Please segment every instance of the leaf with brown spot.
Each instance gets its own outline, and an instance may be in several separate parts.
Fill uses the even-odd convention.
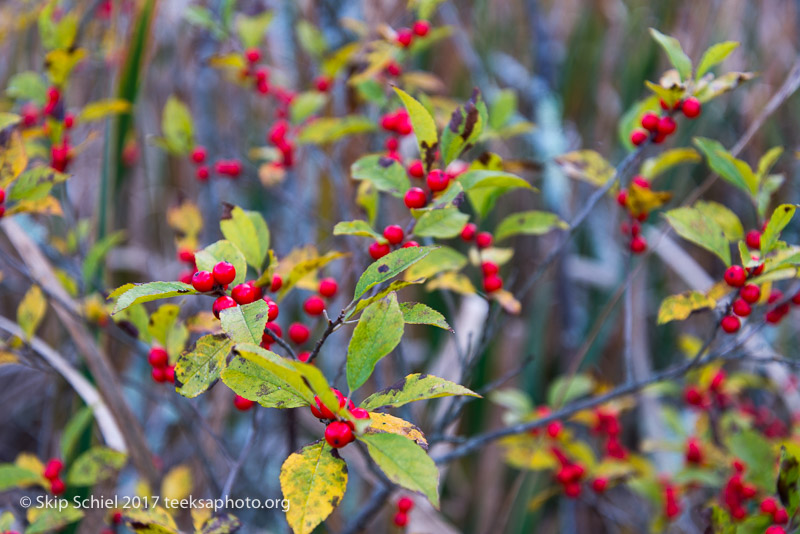
[[[370,395],[359,406],[365,409],[372,410],[385,406],[398,407],[412,402],[459,395],[476,397],[481,398],[478,394],[458,384],[432,375],[422,374],[411,374],[388,388]]]
[[[189,398],[193,398],[208,390],[219,378],[226,359],[233,345],[233,341],[223,334],[210,334],[199,338],[193,350],[180,356],[175,366],[175,382],[176,390],[182,395]]]
[[[364,431],[368,434],[373,433],[391,433],[403,436],[413,441],[422,448],[427,450],[428,444],[423,432],[416,426],[411,423],[400,418],[389,414],[378,412],[370,412],[370,426]]]
[[[442,133],[440,154],[444,165],[448,164],[475,144],[488,121],[488,113],[480,91],[476,88],[468,102],[454,110],[448,125]]]
[[[304,447],[290,455],[281,467],[280,482],[284,497],[289,503],[286,519],[295,534],[309,534],[332,513],[343,497],[346,489],[348,475],[346,463],[338,455],[325,441],[321,440]]]
[[[376,285],[386,281],[400,273],[426,256],[432,251],[439,247],[408,247],[394,251],[371,264],[364,272],[357,283],[353,299],[357,299],[364,295],[368,290]]]

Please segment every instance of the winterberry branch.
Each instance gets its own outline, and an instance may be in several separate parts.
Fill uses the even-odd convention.
[[[252,422],[248,436],[243,446],[236,462],[231,469],[227,477],[219,498],[224,499],[229,496],[235,482],[254,444],[264,412],[261,409],[253,412]]]

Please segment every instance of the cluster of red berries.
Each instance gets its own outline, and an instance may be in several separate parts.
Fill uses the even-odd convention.
[[[560,465],[559,469],[555,475],[555,479],[562,487],[567,497],[576,498],[582,493],[582,482],[586,473],[586,469],[582,465],[571,460],[557,447],[552,447],[551,451],[558,460]]]
[[[60,459],[52,458],[47,463],[43,472],[43,476],[50,482],[50,490],[53,495],[58,496],[62,494],[66,491],[66,486],[60,476],[64,466]]]
[[[236,409],[240,411],[247,411],[253,407],[256,403],[253,401],[245,398],[238,395],[235,395],[233,402]]]
[[[265,67],[259,67],[257,66],[261,59],[261,51],[257,48],[248,48],[244,54],[248,64],[242,71],[241,75],[242,79],[248,79],[252,78],[256,91],[264,95],[270,93],[270,86],[269,81],[270,75],[269,70]]]
[[[743,463],[737,460],[733,462],[734,472],[729,478],[723,488],[722,498],[725,506],[735,520],[743,520],[747,515],[747,511],[745,507],[746,501],[755,498],[757,491],[754,485],[748,484],[743,481],[743,474],[745,467]]]
[[[592,429],[595,433],[606,436],[606,455],[611,458],[619,459],[623,459],[627,458],[628,452],[620,440],[621,427],[617,412],[606,408],[599,408],[595,410],[595,423]]]
[[[698,386],[693,385],[686,388],[684,392],[684,398],[687,404],[705,411],[713,406],[724,409],[731,405],[731,400],[729,396],[725,391],[727,376],[724,370],[720,369],[714,375],[709,383],[708,388],[704,389]]]
[[[408,523],[408,513],[414,508],[414,503],[412,499],[404,496],[397,501],[397,511],[393,519],[393,523],[398,527],[405,527]]]
[[[641,234],[641,223],[647,220],[649,214],[645,212],[639,213],[634,213],[628,205],[628,197],[629,193],[627,189],[621,189],[617,196],[617,203],[622,207],[627,209],[628,220],[621,223],[620,230],[623,235],[630,237],[629,246],[630,251],[634,254],[641,254],[645,252],[647,248],[647,243],[645,239]],[[649,189],[651,184],[646,178],[640,175],[636,175],[631,179],[631,184],[640,188]]]
[[[765,514],[771,516],[776,528],[780,529],[780,533],[784,530],[778,525],[786,524],[789,518],[786,509],[780,506],[774,497],[765,497],[760,504],[760,511]],[[771,531],[767,530],[767,534]],[[778,532],[777,530],[772,532]]]
[[[194,252],[187,248],[179,248],[177,255],[179,261],[188,265],[190,268],[182,272],[179,277],[179,281],[187,284],[191,284],[193,275],[197,272],[197,270]]]
[[[410,135],[413,131],[412,126],[408,112],[403,108],[398,108],[396,111],[385,114],[381,119],[381,127],[388,132],[393,132],[401,136]]]
[[[701,104],[695,97],[690,97],[679,101],[670,107],[665,101],[661,100],[661,108],[665,113],[659,115],[653,112],[648,112],[643,115],[641,121],[641,125],[643,129],[635,129],[631,134],[631,141],[636,147],[649,140],[657,144],[661,143],[670,135],[676,131],[677,125],[671,114],[677,111],[682,111],[685,117],[691,119],[695,118],[701,114]]]
[[[261,347],[269,350],[277,338],[282,338],[283,335],[281,327],[276,323],[271,320],[265,324],[264,332],[262,336]],[[301,323],[292,323],[288,330],[288,336],[291,341],[298,345],[305,343],[310,338],[310,329],[305,325]],[[302,352],[302,356],[297,356],[302,361],[307,361],[310,355]]]
[[[151,374],[153,381],[159,383],[163,383],[167,382],[174,383],[175,379],[175,366],[169,364],[169,356],[166,350],[160,347],[155,346],[150,349],[148,356],[148,363],[152,366]]]
[[[209,167],[205,164],[207,157],[207,152],[205,148],[201,146],[196,146],[191,152],[190,157],[192,161],[196,166],[195,173],[197,180],[203,182],[209,179],[210,173]],[[241,162],[236,159],[221,159],[214,163],[214,169],[217,174],[231,178],[237,178],[241,173],[243,168]]]
[[[410,47],[415,37],[424,37],[430,32],[430,22],[423,20],[418,20],[413,24],[412,28],[400,28],[396,33],[395,42],[400,46],[404,48]]]
[[[750,399],[743,399],[740,404],[739,409],[742,414],[752,418],[754,427],[762,432],[766,437],[771,438],[788,437],[790,433],[789,425],[785,422],[772,410],[767,406],[755,407]]]
[[[371,244],[368,251],[374,261],[388,254],[393,250],[399,248],[419,247],[419,243],[413,240],[407,240],[404,244],[405,234],[403,228],[398,225],[390,225],[384,228],[383,236],[386,242],[376,241]]]
[[[281,166],[285,168],[289,168],[293,166],[294,162],[294,143],[287,139],[289,132],[289,123],[285,120],[277,120],[272,126],[267,137],[268,141],[274,145],[280,151],[282,158],[280,162],[275,162],[275,165]]]
[[[500,290],[503,286],[503,280],[499,273],[499,267],[496,263],[487,260],[481,262],[482,285],[483,289],[486,293],[492,293]],[[474,223],[467,223],[462,230],[460,236],[463,241],[469,243],[474,241],[476,246],[480,250],[491,247],[493,243],[493,237],[491,233],[486,231],[478,232],[477,227]]]
[[[546,425],[545,430],[548,437],[554,439],[558,438],[562,430],[563,426],[560,421],[552,421]],[[546,406],[539,406],[536,411],[536,415],[540,418],[549,416],[551,412],[550,408]],[[530,434],[534,436],[540,436],[540,429],[535,428],[530,430]]]
[[[324,436],[328,444],[334,448],[341,448],[355,440],[355,426],[350,420],[339,420],[335,414],[323,403],[320,400],[318,396],[315,396],[315,405],[310,405],[310,409],[313,415],[319,419],[328,421],[325,431]],[[339,410],[344,409],[346,405],[351,415],[356,419],[370,419],[369,412],[362,408],[356,408],[351,400],[347,398],[337,388],[331,388],[338,400],[339,404]]]
[[[679,516],[682,510],[677,497],[677,487],[667,480],[663,480],[662,483],[663,487],[664,507],[663,509],[664,515],[668,520],[672,520]]]
[[[318,295],[314,295],[307,298],[303,304],[303,308],[306,313],[312,316],[318,316],[322,314],[326,308],[326,306],[324,298],[333,298],[336,294],[338,290],[338,284],[336,280],[332,278],[323,278],[318,285]]]

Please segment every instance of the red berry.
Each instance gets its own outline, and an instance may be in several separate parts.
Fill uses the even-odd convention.
[[[300,362],[306,362],[310,359],[311,353],[309,352],[301,352],[297,354],[297,357]]]
[[[800,292],[798,292],[792,297],[791,302],[796,305],[800,305]]]
[[[204,162],[206,158],[207,154],[205,148],[201,146],[196,146],[191,153],[191,157],[192,161],[199,164]]]
[[[659,121],[660,120],[658,115],[652,112],[647,112],[642,116],[641,123],[642,127],[649,131],[654,132],[658,129]]]
[[[485,292],[490,293],[497,291],[502,288],[503,284],[502,280],[499,276],[495,275],[492,275],[484,277],[483,282],[483,287]]]
[[[121,512],[119,511],[115,511],[112,515],[112,523],[115,524],[121,524],[122,522],[123,517]]]
[[[404,248],[418,247],[420,246],[418,242],[412,240],[407,242],[401,247]]]
[[[231,295],[238,305],[244,305],[254,302],[258,298],[257,293],[257,288],[253,285],[249,283],[242,283],[235,286],[231,291]]]
[[[169,362],[169,356],[166,350],[160,347],[152,347],[149,352],[148,357],[148,361],[151,366],[155,368],[163,368],[167,366]]]
[[[390,253],[390,247],[387,243],[382,243],[375,241],[369,248],[369,253],[373,260],[377,260],[386,255]]]
[[[703,456],[699,441],[695,438],[691,438],[687,440],[686,449],[686,462],[693,464],[701,464],[703,461]]]
[[[279,315],[279,309],[278,304],[271,300],[267,301],[268,309],[268,319],[270,322],[276,320]]]
[[[408,497],[401,497],[397,503],[397,507],[398,511],[403,512],[408,512],[413,509],[414,505],[414,501]]]
[[[756,249],[756,250],[760,249],[761,239],[761,233],[757,230],[752,230],[747,233],[745,237],[745,241],[748,247],[752,249]]]
[[[209,168],[206,166],[198,166],[195,172],[195,175],[198,181],[205,181],[209,178],[210,174]]]
[[[0,188],[0,204],[4,202],[5,200],[6,194],[4,189]]]
[[[247,399],[238,395],[236,395],[233,402],[234,406],[240,411],[247,411],[255,405],[254,401]]]
[[[461,235],[461,239],[466,242],[472,241],[475,237],[477,233],[477,226],[473,223],[467,223],[462,230]]]
[[[63,494],[66,491],[66,487],[64,483],[61,479],[56,479],[51,481],[51,493],[56,496]]]
[[[390,244],[394,245],[398,244],[402,242],[404,237],[404,232],[401,226],[395,225],[389,225],[384,230],[383,235]]]
[[[165,368],[165,373],[166,381],[172,383],[174,383],[175,379],[175,367],[174,365],[170,365]]]
[[[217,298],[214,302],[212,308],[215,317],[219,318],[220,314],[222,310],[234,307],[237,305],[234,299],[226,295]]]
[[[424,190],[420,188],[416,187],[411,187],[406,193],[404,197],[404,202],[406,206],[410,209],[419,209],[424,207],[427,203],[427,196]]]
[[[702,109],[701,104],[698,99],[693,97],[689,97],[684,100],[682,104],[682,111],[685,116],[690,119],[695,118],[700,115]]]
[[[742,287],[745,283],[747,276],[746,272],[742,267],[738,266],[731,266],[725,271],[724,275],[724,279],[727,284],[732,287]]]
[[[705,400],[703,395],[698,388],[694,386],[690,386],[685,390],[684,397],[687,403],[688,404],[693,406],[702,407]]]
[[[765,534],[786,534],[786,532],[784,528],[778,525],[771,525],[765,530]]]
[[[248,62],[252,64],[257,63],[261,57],[261,53],[259,49],[255,48],[250,48],[245,51],[245,55]]]
[[[628,191],[625,189],[621,189],[623,190],[620,190],[616,198],[617,204],[623,207],[626,207],[627,203],[628,195]]]
[[[487,232],[480,232],[475,235],[476,243],[477,247],[481,249],[487,248],[491,246],[493,242],[493,237],[491,233]]]
[[[354,440],[353,430],[345,423],[340,421],[333,421],[327,425],[324,435],[327,442],[332,448],[340,448],[345,446]]]
[[[784,508],[780,508],[773,513],[773,520],[775,523],[782,524],[788,522],[788,514]]]
[[[396,41],[400,46],[405,47],[409,47],[412,42],[413,38],[413,34],[410,28],[402,28],[397,31]]]
[[[186,284],[191,284],[192,280],[193,273],[194,272],[186,270],[188,271],[183,271],[179,277],[179,281]]]
[[[314,416],[320,419],[335,419],[335,415],[325,404],[321,402],[318,396],[315,396],[315,405],[309,405],[311,411]]]
[[[721,325],[722,329],[727,333],[731,334],[736,333],[740,329],[741,325],[740,319],[737,317],[732,315],[728,315],[722,318]]]
[[[416,160],[410,164],[408,168],[408,173],[414,178],[421,179],[425,177],[425,173],[423,164],[421,160]]]
[[[415,35],[422,37],[426,36],[430,30],[430,22],[423,20],[419,20],[414,23],[412,28]]]
[[[433,169],[427,176],[426,182],[431,191],[436,192],[445,190],[448,186],[450,181],[448,176],[445,173],[438,169]]]
[[[630,251],[634,254],[641,254],[646,251],[647,243],[643,236],[637,235],[631,239],[630,246]]]
[[[635,175],[632,179],[632,184],[634,184],[641,188],[645,189],[649,189],[650,187],[650,183],[647,179],[640,175]]]
[[[315,296],[310,296],[304,303],[303,307],[305,312],[310,315],[315,316],[321,315],[325,308],[325,303],[321,297]]]
[[[740,291],[740,296],[746,303],[753,304],[759,300],[761,295],[761,291],[758,285],[754,284],[746,284]]]
[[[657,129],[659,134],[666,136],[670,135],[675,131],[677,126],[675,121],[672,117],[666,116],[660,119],[658,123]]]
[[[49,480],[54,480],[58,478],[63,468],[63,464],[60,459],[55,458],[51,458],[47,463],[44,470],[44,477]]]
[[[727,376],[724,370],[719,370],[713,377],[709,385],[709,390],[716,392],[720,392],[724,386]]]
[[[397,512],[393,519],[394,524],[399,527],[405,527],[408,523],[408,515],[403,512]]]
[[[329,298],[334,297],[338,290],[338,284],[336,280],[332,278],[325,278],[320,281],[318,290],[321,295]]]
[[[402,75],[402,67],[398,64],[393,61],[386,66],[386,72],[391,76],[396,77]]]
[[[385,143],[385,147],[387,151],[393,152],[397,150],[399,146],[399,142],[397,138],[395,137],[389,137],[386,141]]]
[[[273,144],[278,145],[285,140],[285,137],[288,131],[288,123],[283,120],[279,120],[274,123],[269,132],[268,136],[268,140]]]
[[[777,510],[777,504],[775,499],[771,497],[767,497],[762,500],[760,505],[760,509],[763,513],[773,515]]]
[[[746,317],[750,315],[751,311],[751,305],[741,298],[739,298],[734,301],[732,306],[732,310],[734,314],[740,317]]]
[[[215,280],[214,279],[214,275],[207,271],[197,271],[192,277],[192,285],[198,292],[205,293],[214,289]]]
[[[648,134],[644,131],[639,129],[636,129],[632,131],[630,138],[632,144],[636,146],[642,145],[648,138]]]
[[[597,478],[592,481],[592,488],[595,492],[599,493],[603,493],[607,489],[608,485],[608,478]]]
[[[326,92],[330,89],[331,83],[331,79],[325,76],[320,76],[315,79],[314,83],[317,91],[322,92]]]
[[[276,337],[282,337],[282,331],[281,327],[277,324],[270,321],[265,324],[265,328],[264,333],[262,336],[262,341],[265,341],[265,339],[270,343],[272,343]]]
[[[275,292],[279,290],[282,286],[283,281],[281,276],[277,274],[275,274],[272,279],[270,287],[270,291]]]
[[[307,341],[310,335],[310,331],[308,327],[300,323],[293,323],[289,328],[288,333],[289,337],[293,342],[297,344],[301,344]]]
[[[579,496],[582,490],[582,488],[580,484],[576,482],[572,482],[564,485],[564,491],[566,496],[571,498],[575,498]]]
[[[234,266],[230,263],[225,261],[220,261],[213,268],[213,275],[216,282],[223,286],[230,284],[236,278],[236,271]]]
[[[154,382],[158,383],[162,383],[166,382],[167,378],[166,373],[166,368],[162,367],[153,367],[151,370],[151,376]]]
[[[486,261],[482,263],[481,267],[483,275],[486,276],[496,275],[499,271],[499,266],[495,263],[490,261]]]
[[[68,130],[72,128],[74,125],[75,121],[75,117],[71,113],[67,113],[64,118],[64,128]]]

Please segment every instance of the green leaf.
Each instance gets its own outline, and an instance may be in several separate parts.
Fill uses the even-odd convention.
[[[399,307],[395,293],[391,293],[386,298],[376,302],[367,307],[362,314],[354,330],[348,348],[346,370],[348,386],[352,392],[357,389],[367,381],[372,373],[377,362],[392,351],[399,343],[403,335],[404,325],[403,315]]]
[[[438,248],[430,251],[428,255],[411,266],[405,272],[404,279],[409,281],[413,280],[426,279],[442,272],[451,271],[458,271],[468,263],[467,257],[458,251],[450,247],[444,246]]]
[[[692,68],[692,64],[690,58],[686,55],[677,39],[666,35],[653,28],[649,28],[652,36],[665,51],[672,65],[678,72],[682,81],[686,81],[691,78]]]
[[[449,122],[442,132],[440,156],[445,166],[457,158],[474,144],[481,134],[488,119],[488,113],[479,90],[475,88],[469,101],[455,109],[452,114]]]
[[[513,174],[502,171],[484,170],[470,170],[458,176],[457,180],[462,186],[465,191],[483,188],[519,188],[534,189],[527,181]]]
[[[760,488],[770,492],[774,492],[776,475],[775,464],[775,455],[769,442],[757,431],[753,429],[741,429],[736,432],[730,432],[724,442],[732,455],[742,460],[748,467],[744,474],[745,480],[754,483]]]
[[[29,169],[23,172],[16,180],[8,193],[7,200],[11,201],[32,200],[37,200],[46,197],[51,190],[54,184],[63,182],[67,180],[69,176],[55,170],[48,166],[42,166]]]
[[[113,314],[115,314],[125,309],[134,304],[178,296],[194,294],[197,293],[191,285],[180,282],[151,282],[140,284],[127,284],[111,294],[109,298],[118,297]]]
[[[343,117],[320,117],[309,123],[302,129],[298,135],[298,141],[302,144],[312,144],[321,145],[334,142],[346,136],[360,133],[371,132],[377,129],[374,121],[362,116],[354,115]]]
[[[701,158],[697,151],[691,148],[677,148],[667,150],[654,157],[649,158],[644,161],[640,169],[640,174],[650,180],[680,164],[685,163],[696,163],[701,161]]]
[[[768,176],[761,181],[761,187],[757,196],[757,209],[759,217],[766,218],[767,210],[770,204],[772,195],[782,186],[785,180],[785,176],[778,174],[773,174]]]
[[[286,519],[295,534],[311,534],[315,527],[325,520],[339,504],[346,490],[348,475],[346,463],[340,457],[337,451],[329,446],[324,440],[319,440],[290,455],[281,467],[280,480],[282,492],[289,505],[286,512]]]
[[[328,406],[334,414],[344,413],[339,406],[338,399],[332,390],[330,385],[321,370],[311,363],[305,363],[297,361],[292,361],[288,364],[300,374],[304,382],[312,392],[312,394],[317,396],[324,405]]]
[[[21,120],[20,116],[12,113],[0,112],[0,132],[11,126],[18,124]]]
[[[17,311],[17,322],[25,335],[26,340],[30,340],[34,335],[36,330],[44,317],[47,307],[47,302],[40,287],[36,285],[32,285],[26,293],[19,305]]]
[[[781,502],[786,509],[789,517],[793,517],[800,504],[800,490],[797,483],[800,479],[800,466],[796,457],[787,452],[786,448],[782,446],[781,451],[780,464],[777,485],[777,491],[780,498]]]
[[[5,491],[13,488],[26,487],[36,484],[42,483],[42,475],[10,463],[8,464],[0,464],[0,491]]]
[[[61,457],[65,462],[70,462],[81,438],[85,431],[91,426],[94,416],[91,406],[84,406],[73,415],[65,426],[60,442]]]
[[[194,398],[206,391],[216,383],[220,376],[220,372],[233,345],[232,341],[224,334],[209,334],[199,338],[193,350],[180,356],[175,367],[175,383],[177,392],[188,398]]]
[[[783,204],[774,209],[770,217],[766,227],[761,237],[761,254],[762,258],[776,247],[781,233],[791,220],[796,210],[796,206],[791,204]]]
[[[194,145],[194,140],[193,123],[190,111],[186,105],[172,95],[168,99],[163,111],[162,120],[162,131],[166,141],[167,145],[171,151],[179,155],[184,155],[189,153]]]
[[[465,387],[441,378],[424,374],[411,374],[389,387],[373,394],[366,398],[359,406],[370,411],[386,406],[397,407],[416,401],[433,399],[442,397],[459,395],[476,397],[480,398],[481,396]]]
[[[236,343],[247,343],[258,344],[261,342],[266,323],[268,322],[268,305],[262,298],[249,304],[233,307],[220,311],[220,319],[222,327],[226,334]]]
[[[354,295],[354,299],[358,299],[363,295],[371,288],[394,277],[432,252],[438,247],[408,247],[394,251],[374,262],[366,269],[357,282]]]
[[[244,210],[235,206],[220,220],[220,228],[225,239],[234,244],[242,253],[248,265],[252,266],[257,271],[261,269],[270,246],[270,233],[266,222],[261,214],[257,212]]]
[[[700,137],[694,139],[695,145],[704,153],[712,170],[718,174],[724,179],[733,185],[739,188],[751,196],[756,195],[758,188],[758,182],[755,175],[747,164],[743,161],[735,158],[718,142],[714,140]]]
[[[234,349],[235,356],[221,374],[222,381],[237,394],[247,399],[257,402],[264,407],[281,409],[301,407],[309,405],[308,398],[313,398],[313,394],[309,391],[298,373],[288,368],[278,355],[262,349],[258,353],[244,349],[246,345],[237,345]],[[291,380],[286,380],[280,376],[289,376]]]
[[[91,486],[111,478],[124,466],[127,460],[127,455],[122,452],[108,448],[98,446],[90,449],[78,457],[70,467],[66,483],[70,486]]]
[[[420,218],[418,219],[414,228],[414,234],[423,237],[433,237],[443,239],[459,236],[465,225],[469,220],[469,215],[459,211],[455,206],[442,209],[436,209],[424,212]]]
[[[267,371],[272,377],[268,380],[270,386],[284,391],[292,397],[304,399],[306,405],[314,403],[314,394],[307,380],[295,365],[296,363],[281,357],[274,353],[254,344],[239,344],[234,347],[234,355],[249,361],[255,363]],[[300,402],[293,398],[292,402]]]
[[[421,324],[435,326],[439,328],[453,332],[453,331],[442,314],[424,304],[415,302],[400,303],[400,308],[403,315],[403,319],[406,324]]]
[[[670,224],[681,237],[698,245],[715,254],[724,262],[726,266],[730,266],[731,262],[729,244],[722,227],[714,220],[705,215],[702,211],[688,206],[671,210],[664,214]]]
[[[31,71],[25,71],[16,74],[9,79],[6,90],[6,94],[10,97],[20,100],[31,101],[40,106],[44,105],[47,100],[47,93],[48,85],[43,76],[39,73]]]
[[[383,235],[374,230],[367,221],[359,220],[352,221],[343,221],[336,224],[333,230],[333,235],[353,235],[358,236],[371,237],[381,242],[385,241]]]
[[[307,91],[299,94],[293,99],[290,105],[290,116],[292,124],[299,124],[312,115],[316,113],[325,105],[328,100],[328,94],[317,91]]]
[[[497,130],[506,125],[516,112],[518,106],[517,101],[517,95],[515,91],[511,89],[504,89],[497,92],[490,108],[489,121],[490,125],[493,130]]]
[[[732,210],[721,204],[711,201],[699,201],[695,203],[694,207],[702,212],[703,214],[717,222],[724,232],[726,237],[729,241],[743,240],[744,232],[742,224],[738,217]]]
[[[400,435],[392,433],[369,433],[357,438],[367,445],[368,451],[371,458],[391,481],[408,490],[423,493],[437,510],[439,507],[438,485],[439,473],[433,461],[424,450],[413,441]]]
[[[662,324],[676,320],[683,320],[689,317],[692,312],[702,309],[709,308],[714,308],[716,301],[712,298],[699,291],[691,291],[681,294],[669,296],[663,300],[659,309],[657,323]]]
[[[783,147],[777,146],[766,152],[759,160],[756,173],[758,183],[762,184],[768,176],[769,172],[783,153]]]
[[[240,15],[236,21],[236,30],[242,45],[245,49],[258,47],[267,32],[273,18],[273,13],[270,11],[265,11],[257,15],[253,16]]]
[[[132,108],[131,103],[122,99],[106,99],[88,103],[81,111],[78,120],[81,122],[89,122],[99,120],[111,115],[130,112]]]
[[[388,192],[399,197],[405,194],[410,186],[409,180],[405,169],[401,164],[393,159],[376,154],[362,157],[351,165],[351,175],[354,180],[366,180],[372,183],[378,190]]]
[[[321,30],[305,19],[300,19],[296,26],[298,40],[305,51],[314,57],[319,57],[327,50],[328,46],[323,33]]]
[[[11,531],[14,525],[15,521],[14,515],[10,512],[7,511],[0,514],[0,532],[7,532]]]
[[[696,79],[699,80],[713,67],[725,60],[739,45],[739,43],[734,41],[727,41],[713,45],[706,50],[703,55],[697,68]]]
[[[347,316],[348,318],[353,316],[373,303],[386,297],[389,293],[397,291],[411,285],[420,284],[424,282],[423,278],[416,280],[396,280],[387,285],[382,289],[368,298],[363,298],[357,302],[356,306],[352,310]]]
[[[399,88],[394,87],[395,91],[401,99],[407,110],[419,147],[421,158],[425,166],[426,170],[430,170],[436,157],[436,153],[438,146],[438,140],[437,131],[434,119],[428,111],[421,103]]]
[[[559,377],[551,383],[547,393],[547,400],[548,406],[552,407],[561,406],[573,400],[587,395],[591,393],[595,386],[594,380],[591,376],[583,374],[577,374],[573,375],[566,375]]]
[[[215,265],[220,262],[225,261],[230,263],[234,266],[236,274],[234,280],[229,286],[233,287],[245,281],[247,272],[247,262],[243,253],[235,244],[227,240],[220,240],[195,253],[195,259],[198,270],[212,272]]]
[[[37,513],[34,519],[25,530],[25,534],[40,534],[49,533],[62,530],[66,526],[81,520],[84,516],[84,512],[80,509],[74,507],[68,500],[66,507],[55,506],[41,509],[41,512]]]
[[[505,218],[497,227],[495,231],[495,238],[499,241],[512,236],[521,234],[526,235],[542,235],[556,228],[563,229],[568,229],[569,225],[553,213],[538,211],[527,211],[513,214]]]

